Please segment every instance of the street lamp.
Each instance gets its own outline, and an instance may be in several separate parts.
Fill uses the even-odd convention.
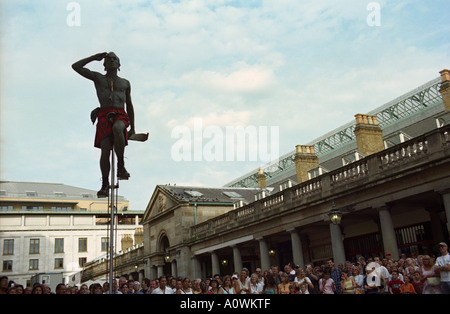
[[[164,257],[165,261],[168,263],[170,260],[170,255],[167,251]]]
[[[328,215],[330,219],[331,222],[336,225],[339,225],[342,217],[342,213],[335,205],[333,201],[332,206],[332,208],[329,214]]]

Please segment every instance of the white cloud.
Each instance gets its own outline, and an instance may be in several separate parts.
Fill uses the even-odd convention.
[[[250,66],[247,64],[243,63],[238,65],[239,69],[235,70],[230,73],[221,73],[209,70],[196,70],[182,76],[182,81],[189,87],[198,89],[205,93],[249,93],[262,92],[271,87],[274,83],[276,79],[273,70],[266,66],[260,65]]]

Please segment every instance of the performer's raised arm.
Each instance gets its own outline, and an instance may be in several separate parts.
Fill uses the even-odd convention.
[[[72,65],[72,68],[78,73],[84,77],[91,80],[95,80],[96,76],[96,72],[94,72],[86,68],[85,69],[85,65],[93,61],[100,61],[104,59],[108,53],[104,52],[103,53],[99,53],[89,57],[80,60],[76,62]]]

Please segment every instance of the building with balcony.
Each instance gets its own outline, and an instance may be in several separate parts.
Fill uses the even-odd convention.
[[[437,254],[436,243],[449,239],[450,197],[450,71],[443,70],[441,76],[367,114],[355,114],[354,120],[305,145],[297,145],[294,150],[277,160],[240,177],[221,188],[207,188],[183,186],[157,186],[146,209],[143,219],[144,245],[124,267],[118,262],[117,272],[126,275],[132,271],[131,264],[138,270],[139,276],[153,278],[165,274],[194,278],[204,278],[217,273],[230,274],[245,267],[254,270],[257,266],[265,270],[272,265],[285,266],[289,261],[302,266],[309,262],[319,264],[331,258],[338,264],[362,256],[384,256],[388,251],[395,260],[402,255]],[[85,280],[99,276],[101,265],[86,265],[83,275]]]

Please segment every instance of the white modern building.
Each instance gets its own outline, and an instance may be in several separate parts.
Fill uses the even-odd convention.
[[[30,284],[31,277],[37,274],[62,273],[64,284],[76,284],[80,276],[73,276],[80,273],[85,263],[107,255],[109,251],[110,219],[107,198],[98,199],[95,191],[56,183],[41,183],[0,181],[0,243],[2,264],[0,274],[5,275],[11,280],[24,285]],[[129,211],[129,203],[123,196],[119,196],[117,204],[116,225],[114,236],[115,251],[119,253],[133,247],[139,246],[142,242],[142,227],[141,222],[143,211]]]

